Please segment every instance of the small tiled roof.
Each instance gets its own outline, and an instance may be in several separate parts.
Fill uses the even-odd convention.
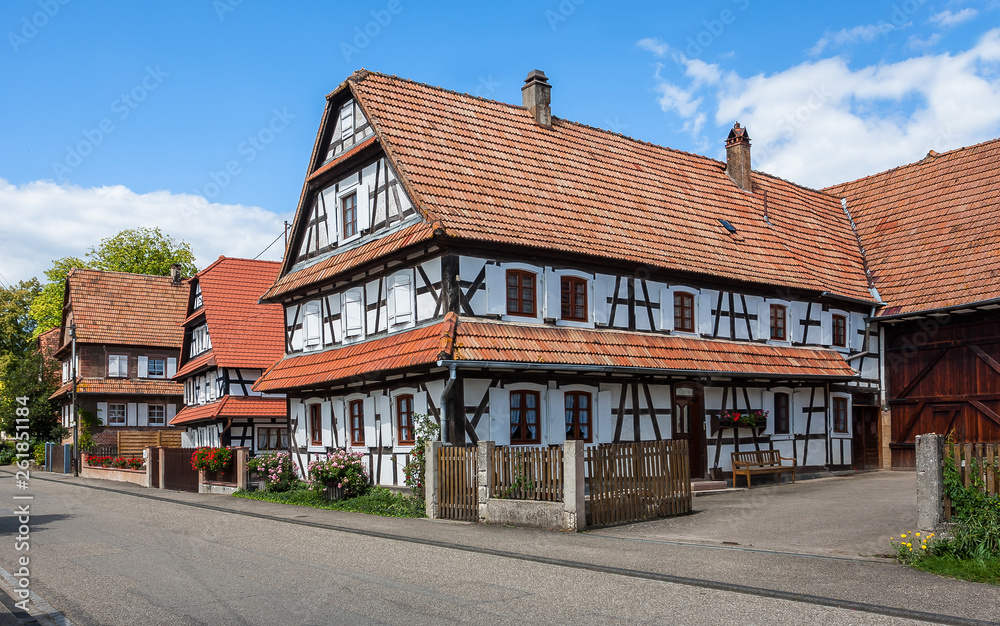
[[[145,380],[97,378],[82,378],[78,384],[77,389],[78,394],[123,394],[146,395],[184,395],[183,384],[162,380]],[[68,394],[72,388],[72,382],[63,384],[49,399],[55,399]]]
[[[220,400],[209,404],[194,406],[186,406],[169,422],[173,426],[223,418],[249,417],[254,418],[285,418],[287,414],[287,407],[285,398],[238,397],[228,395]]]
[[[192,374],[208,368],[215,367],[217,364],[215,357],[214,351],[211,350],[199,355],[188,361],[178,370],[173,379],[179,381]]]
[[[196,280],[201,286],[204,311],[216,363],[221,367],[266,368],[272,365],[283,355],[285,347],[283,309],[280,304],[259,304],[258,299],[273,283],[280,269],[280,263],[267,261],[221,257],[192,278],[192,285]],[[182,370],[187,369],[187,364],[182,363]]]
[[[180,325],[185,318],[188,298],[188,284],[186,280],[175,284],[170,277],[93,270],[76,268],[67,277],[67,297],[77,329],[77,343],[180,348],[183,340],[183,330]],[[68,328],[63,328],[61,339],[63,349],[70,339]]]
[[[260,391],[276,391],[320,386],[354,377],[361,377],[431,364],[444,360],[601,367],[661,370],[665,373],[698,373],[769,378],[854,378],[856,374],[842,357],[834,350],[777,346],[754,343],[697,339],[675,335],[516,324],[457,317],[450,313],[443,323],[324,352],[286,357],[263,375],[253,387]]]
[[[363,70],[345,81],[375,128],[377,136],[419,211],[430,222],[440,222],[442,237],[624,261],[661,269],[836,294],[871,302],[860,251],[847,218],[836,198],[758,172],[753,174],[754,194],[743,191],[726,175],[724,162],[659,146],[554,117],[551,128],[540,127],[526,109]],[[293,248],[304,229],[305,211],[299,209],[290,244]],[[738,231],[731,235],[719,220],[728,220]],[[285,270],[290,270],[295,254],[286,255]],[[292,274],[296,286],[305,284],[296,276],[310,268]],[[353,260],[353,250],[339,254]]]
[[[59,347],[60,334],[61,328],[54,328],[41,334],[37,338],[37,344],[42,353],[48,357],[51,357]]]
[[[855,222],[877,290],[888,305],[881,314],[908,313],[973,303],[1000,297],[1000,138],[984,143],[939,154],[932,152],[923,160],[871,176],[828,188],[827,193],[847,199],[848,208]]]
[[[453,313],[448,313],[443,322],[386,337],[316,353],[288,356],[274,365],[259,378],[253,386],[253,390],[265,392],[308,387],[353,377],[362,377],[376,372],[383,373],[432,363],[451,354],[457,316]]]

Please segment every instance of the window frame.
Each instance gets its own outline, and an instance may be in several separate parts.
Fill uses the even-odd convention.
[[[352,191],[341,195],[338,199],[341,227],[342,240],[347,240],[361,234],[358,225],[358,189]],[[348,222],[347,215],[348,208],[346,203],[350,200],[354,201],[351,209],[353,212],[353,219]],[[351,224],[351,232],[348,232],[348,225]]]
[[[258,451],[287,450],[288,448],[287,429],[283,427],[263,426],[257,426],[257,435],[256,448]],[[276,445],[272,447],[271,442],[272,433],[275,435]],[[265,445],[261,446],[261,437],[263,434]]]
[[[848,413],[850,409],[849,405],[848,398],[841,396],[832,396],[830,409],[831,413],[831,429],[834,434],[839,434],[844,435],[849,434],[849,426],[850,422]],[[842,412],[838,411],[838,405],[843,408]]]
[[[775,341],[788,341],[788,329],[788,306],[781,304],[772,303],[769,305],[770,317],[770,322],[769,339]],[[780,329],[782,335],[776,336],[776,330]],[[776,326],[776,319],[780,320],[780,324]],[[776,312],[780,312],[780,316],[776,316]]]
[[[507,269],[505,272],[505,289],[506,315],[510,316],[536,318],[538,317],[538,274],[529,270],[513,269]],[[532,308],[530,313],[523,312],[523,305],[525,300],[523,296],[524,285],[522,281],[524,278],[530,276],[531,288],[533,295],[531,302]],[[511,303],[510,289],[511,289],[510,279],[512,275],[519,277],[519,281],[516,287],[518,294],[515,300],[517,303],[517,308],[516,312],[512,312],[510,307]]]
[[[566,437],[567,440],[580,440],[590,444],[593,440],[594,418],[594,406],[593,393],[586,391],[565,391],[563,395],[563,412],[565,421]],[[579,406],[571,407],[567,405],[567,401],[571,398],[579,398],[582,397],[587,397],[587,409],[582,409],[587,412],[586,430],[587,434],[585,437],[579,437],[581,427],[580,412],[581,410]]]
[[[127,403],[109,403],[107,411],[107,425],[112,426],[125,426],[127,423]],[[120,421],[113,421],[113,407],[121,407]]]
[[[350,442],[353,447],[365,447],[364,399],[356,399],[348,401],[348,422],[350,433]],[[359,408],[355,416],[354,407]]]
[[[791,429],[792,425],[791,418],[791,394],[784,392],[774,392],[773,397],[773,401],[774,415],[772,432],[776,435],[787,435],[791,434]],[[784,429],[779,431],[779,397],[784,399]]]
[[[155,426],[160,425],[165,426],[167,425],[166,418],[166,404],[147,404],[147,424],[150,426]],[[158,420],[155,424],[153,412],[157,409],[163,413],[158,419]]]
[[[166,371],[167,359],[164,357],[147,357],[147,363],[146,378],[166,378]],[[161,374],[154,374],[152,365],[154,361],[162,363]]]
[[[674,317],[673,330],[679,332],[683,332],[694,333],[696,328],[695,311],[695,295],[691,292],[679,290],[672,292]],[[683,312],[683,311],[690,308],[690,327],[684,327],[680,322],[684,321]],[[690,307],[685,307],[682,302],[685,298],[689,299],[690,303]],[[678,302],[679,298],[681,301],[680,305]]]
[[[408,393],[396,395],[394,400],[395,406],[397,434],[399,445],[413,445],[415,441],[414,402],[414,395]],[[403,436],[405,432],[408,436]],[[408,412],[407,409],[406,404],[408,404]]]
[[[541,443],[542,421],[543,417],[541,407],[541,393],[536,390],[509,390],[509,404],[510,416],[508,423],[511,430],[510,445],[528,445]],[[536,414],[536,420],[534,424],[536,432],[534,437],[530,438],[523,436],[527,434],[529,428],[526,409],[528,397],[533,397],[535,405],[533,409]],[[512,420],[515,409],[514,404],[514,397],[520,398],[521,406],[517,407],[521,414],[517,423]],[[518,435],[516,438],[513,431],[515,425],[518,429]]]
[[[831,346],[842,348],[847,348],[847,337],[848,333],[847,328],[847,316],[840,314],[831,314]],[[838,322],[840,322],[839,327],[839,343],[838,340]]]
[[[108,356],[107,369],[107,378],[128,378],[129,359],[129,355],[109,354]],[[111,364],[112,360],[115,360],[117,373],[113,374],[111,372]],[[122,370],[122,363],[124,360],[124,373]]]
[[[322,446],[322,408],[320,403],[315,403],[307,405],[309,409],[309,436],[310,446]]]
[[[565,321],[584,322],[589,322],[589,306],[588,297],[589,283],[588,279],[577,276],[569,275],[562,275],[560,278],[560,319]],[[582,304],[583,311],[582,316],[578,316],[572,315],[573,309],[578,308],[574,301],[576,295],[577,297],[576,289],[582,286],[583,306]],[[568,293],[570,302],[567,302],[567,287],[569,287]],[[567,314],[567,307],[568,307],[571,314]]]

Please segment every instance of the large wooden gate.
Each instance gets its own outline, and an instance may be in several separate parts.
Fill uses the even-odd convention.
[[[439,501],[439,514],[441,518],[468,521],[478,521],[477,446],[442,446],[438,451]]]
[[[199,472],[191,467],[191,459],[194,449],[182,448],[165,448],[163,459],[163,488],[167,489],[183,491],[198,492],[199,488],[198,482]]]
[[[915,436],[924,433],[952,433],[956,442],[983,442],[1000,440],[1000,322],[985,316],[967,317],[953,315],[949,318],[926,320],[887,330],[886,366],[892,418],[890,447],[894,469],[915,467]]]

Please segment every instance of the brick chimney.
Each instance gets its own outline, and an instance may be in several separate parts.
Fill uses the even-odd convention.
[[[529,73],[522,88],[523,104],[539,125],[551,129],[551,111],[550,107],[551,97],[551,87],[543,71],[536,69]]]
[[[181,265],[177,263],[171,265],[170,272],[171,279],[174,284],[179,284],[181,281]]]
[[[741,128],[737,121],[726,139],[726,174],[743,190],[752,192],[751,167],[751,145],[749,136],[745,128]]]

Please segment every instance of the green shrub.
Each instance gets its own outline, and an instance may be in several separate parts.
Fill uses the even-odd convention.
[[[316,492],[321,493],[328,485],[335,486],[347,498],[363,495],[368,488],[370,483],[367,470],[364,466],[362,454],[342,450],[338,450],[328,455],[326,459],[310,462],[308,466],[309,478]]]
[[[0,465],[11,465],[16,459],[16,452],[14,446],[14,442],[10,440],[6,441],[0,442]]]
[[[1000,557],[1000,495],[987,495],[978,463],[974,459],[969,467],[972,478],[970,486],[964,485],[954,460],[951,456],[944,458],[944,482],[945,492],[952,501],[954,526],[951,531],[951,538],[941,543],[935,553],[949,554],[961,559],[986,559]]]
[[[426,443],[439,440],[440,425],[424,414],[414,414],[415,432],[416,436],[414,446],[411,452],[410,460],[404,468],[404,482],[416,498],[423,501],[425,492],[426,458]]]
[[[38,466],[44,466],[46,453],[45,452],[45,445],[44,441],[39,443],[35,443],[32,451],[32,455],[33,459]]]
[[[289,453],[266,453],[250,459],[247,464],[249,470],[258,473],[263,479],[265,483],[264,490],[269,491],[280,492],[289,491],[297,482],[297,470],[293,463]]]
[[[298,487],[286,492],[257,492],[237,491],[234,496],[248,499],[332,510],[355,512],[390,517],[401,517],[418,518],[425,517],[424,502],[412,496],[400,494],[379,486],[370,487],[364,495],[337,501],[328,501],[316,490],[304,487],[299,482]]]

